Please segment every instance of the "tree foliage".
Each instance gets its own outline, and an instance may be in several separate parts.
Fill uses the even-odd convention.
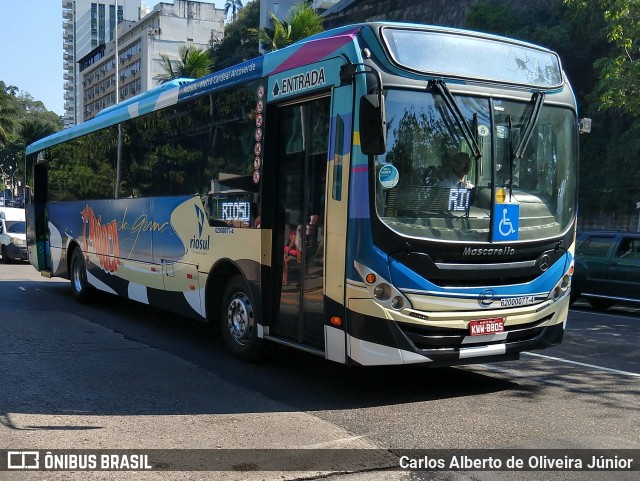
[[[240,10],[235,21],[225,26],[225,30],[224,37],[215,43],[211,50],[211,56],[214,70],[220,70],[259,56],[258,41],[251,32],[257,30],[259,25],[260,9],[260,1],[254,0],[245,4],[244,8]]]
[[[162,84],[178,78],[199,78],[211,72],[211,60],[209,51],[200,49],[192,45],[184,45],[180,47],[177,60],[171,58],[166,54],[161,54],[160,66],[163,70],[163,74],[157,74],[154,78],[157,82]]]
[[[287,19],[281,20],[271,11],[270,16],[273,28],[263,28],[258,31],[257,35],[264,49],[270,51],[285,47],[293,43],[323,31],[322,19],[308,3],[302,2],[293,5]]]
[[[243,4],[241,0],[226,0],[224,9],[225,15],[228,19],[230,13],[231,13],[232,21],[236,20],[237,13],[243,8]]]
[[[588,2],[584,0],[564,0],[568,5],[578,11],[588,11],[599,10],[606,25],[606,34],[611,48],[606,54],[596,60],[595,66],[599,73],[598,83],[595,90],[601,110],[615,108],[636,116],[640,115],[640,91],[637,86],[637,80],[640,76],[640,0],[597,0]]]
[[[8,85],[0,79],[0,167],[5,172],[18,170],[18,179],[22,174],[24,151],[27,145],[62,128],[62,121],[55,113],[47,110],[42,102],[34,99],[29,93],[21,91],[18,86]]]

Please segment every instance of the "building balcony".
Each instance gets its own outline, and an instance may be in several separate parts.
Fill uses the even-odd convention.
[[[73,18],[73,11],[70,9],[64,9],[63,12],[63,19],[72,20]]]
[[[74,100],[74,96],[72,92],[70,91],[65,91],[64,97],[63,98],[68,101],[70,101]]]
[[[65,72],[63,75],[63,79],[67,81],[72,81],[73,79],[73,74],[69,72]]]
[[[73,54],[69,52],[64,52],[63,57],[64,60],[68,62],[73,62]]]

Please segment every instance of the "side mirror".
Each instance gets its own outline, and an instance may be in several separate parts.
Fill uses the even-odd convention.
[[[386,123],[385,102],[383,94],[369,94],[361,97],[360,102],[360,140],[362,152],[366,155],[380,155],[386,153]]]

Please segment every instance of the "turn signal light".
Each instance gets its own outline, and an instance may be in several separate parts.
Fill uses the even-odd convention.
[[[342,324],[342,320],[340,317],[334,316],[330,318],[330,322],[333,326],[340,327]]]
[[[365,279],[368,284],[374,284],[377,280],[376,275],[372,273],[368,273],[370,274],[367,274]]]

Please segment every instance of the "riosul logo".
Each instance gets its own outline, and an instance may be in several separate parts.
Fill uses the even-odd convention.
[[[91,246],[98,258],[100,266],[104,271],[112,273],[116,271],[121,263],[119,259],[119,247],[117,223],[115,220],[104,225],[101,222],[101,215],[96,216],[88,205],[81,213],[83,221],[83,227],[84,249],[88,253]]]
[[[198,225],[198,234],[193,236],[194,237],[190,240],[189,247],[193,249],[200,250],[209,250],[210,244],[210,235],[205,239],[202,238],[202,233],[206,217],[204,211],[197,205],[195,205],[195,208]]]

